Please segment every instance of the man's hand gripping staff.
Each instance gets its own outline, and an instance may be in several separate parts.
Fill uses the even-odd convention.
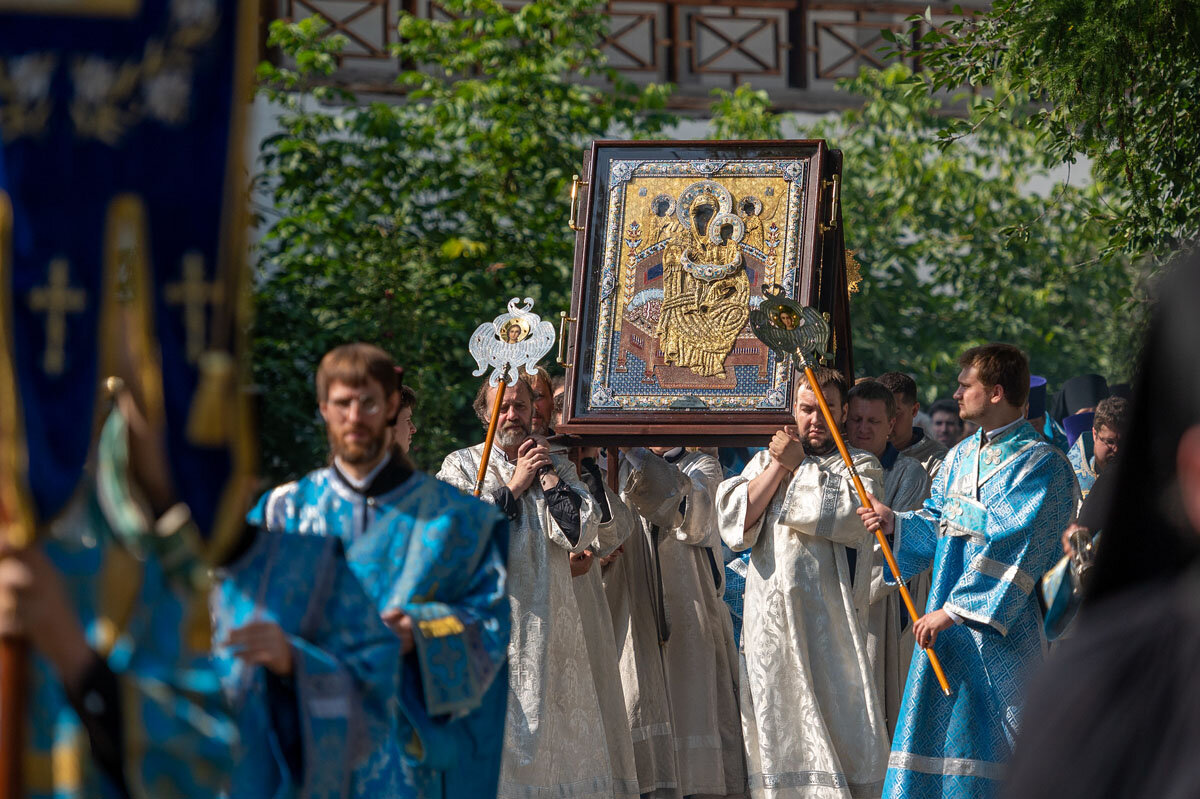
[[[822,416],[855,486],[861,505],[859,513],[869,531],[874,534],[890,570],[898,583],[900,595],[914,625],[914,633],[925,652],[943,693],[949,697],[950,688],[939,660],[932,647],[938,632],[950,625],[950,619],[941,612],[922,617],[918,614],[886,537],[885,523],[889,531],[894,530],[894,513],[866,491],[810,364],[821,354],[829,339],[829,325],[814,308],[800,305],[783,294],[782,287],[763,287],[764,302],[750,313],[750,322],[755,335],[766,344],[782,359],[794,358],[798,368],[802,370],[819,404]],[[791,450],[789,435],[777,433],[771,444],[772,456],[777,449],[783,458],[776,457],[785,467]]]

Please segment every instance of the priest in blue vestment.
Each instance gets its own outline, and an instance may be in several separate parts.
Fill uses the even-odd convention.
[[[913,626],[918,647],[934,646],[951,686],[951,696],[944,697],[924,652],[916,651],[910,668],[883,791],[883,797],[991,797],[998,791],[1019,725],[1026,676],[1041,659],[1040,614],[1032,589],[1060,555],[1060,536],[1074,514],[1077,492],[1073,472],[1065,457],[1023,419],[1030,372],[1025,354],[1008,344],[991,344],[967,350],[960,359],[959,387],[955,395],[962,418],[978,423],[980,431],[951,449],[924,506],[918,511],[897,514],[873,498],[873,508],[859,510],[864,522],[896,537],[895,555],[905,581],[933,564],[932,584],[925,615]]]
[[[1129,411],[1129,401],[1121,397],[1110,397],[1101,401],[1094,412],[1068,417],[1068,421],[1083,417],[1083,429],[1070,448],[1068,456],[1078,481],[1082,499],[1087,498],[1099,474],[1109,467],[1116,459],[1120,449]]]
[[[392,668],[399,674],[395,727],[409,796],[469,798],[496,794],[506,710],[510,612],[506,589],[507,523],[495,509],[414,468],[390,438],[389,427],[398,411],[400,392],[393,361],[385,351],[360,342],[335,348],[323,358],[317,372],[317,395],[333,455],[332,464],[265,494],[249,519],[267,530],[336,538],[344,548],[347,561],[380,617],[402,646]]]
[[[210,659],[203,563],[194,549],[196,529],[182,504],[156,515],[144,487],[138,485],[131,455],[130,427],[124,414],[114,409],[104,425],[96,450],[93,476],[81,485],[77,498],[49,528],[46,540],[22,552],[0,543],[0,604],[5,607],[2,632],[13,633],[12,621],[21,619],[37,654],[31,665],[22,796],[28,799],[144,799],[161,796],[200,799],[216,796],[225,788],[237,736]]]

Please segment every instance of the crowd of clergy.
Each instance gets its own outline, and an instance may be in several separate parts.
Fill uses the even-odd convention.
[[[924,428],[914,379],[896,371],[852,384],[830,367],[814,373],[872,503],[864,508],[810,384],[796,380],[793,423],[778,431],[765,449],[624,446],[610,451],[554,443],[564,386],[542,370],[499,388],[484,380],[473,403],[483,431],[498,403],[494,448],[482,473],[483,443],[447,454],[435,477],[415,469],[407,455],[416,434],[416,398],[385,351],[359,342],[329,351],[316,369],[316,398],[329,435],[330,462],[300,479],[267,491],[250,512],[241,538],[215,574],[209,602],[213,649],[206,662],[221,690],[206,700],[179,638],[190,612],[168,565],[142,585],[167,587],[132,606],[155,651],[189,667],[188,677],[122,681],[137,670],[101,647],[63,655],[62,635],[33,634],[72,711],[112,795],[211,795],[286,797],[577,799],[652,797],[984,797],[997,795],[1020,723],[1025,681],[1047,647],[1035,584],[1063,555],[1063,538],[1083,499],[1118,453],[1128,407],[1097,375],[1073,379],[1047,408],[1046,387],[1018,348],[996,343],[965,351],[952,404],[936,402]],[[96,485],[109,527],[136,498],[124,480],[129,452],[102,445]],[[161,747],[209,762],[185,773],[120,742],[131,716],[156,719]],[[913,624],[878,539],[888,541],[920,618]],[[946,697],[923,649],[936,651],[951,691]],[[227,748],[218,744],[222,714],[228,714]],[[207,749],[187,743],[201,729]]]
[[[483,381],[473,404],[483,429],[499,403],[494,447],[474,501],[484,443],[448,454],[434,480],[409,467],[415,396],[392,379],[392,359],[376,347],[356,343],[329,352],[318,370],[318,396],[333,455],[331,465],[265,495],[251,519],[266,529],[339,537],[353,573],[412,665],[396,689],[400,724],[377,717],[372,751],[353,753],[329,774],[367,796],[496,796],[506,798],[988,796],[999,786],[1018,726],[1024,681],[1046,647],[1034,585],[1063,554],[1060,542],[1085,492],[1118,450],[1125,409],[1096,375],[1075,379],[1056,398],[1068,404],[1065,429],[1046,414],[1045,387],[1017,348],[998,343],[966,351],[953,406],[934,406],[933,435],[914,423],[920,408],[914,379],[896,371],[850,384],[833,368],[815,373],[874,506],[864,510],[810,385],[797,381],[793,420],[764,449],[720,450],[665,445],[604,450],[553,444],[565,387],[542,369],[500,389]],[[270,652],[253,644],[265,623],[232,595],[217,630],[236,647],[230,662],[266,666],[260,756],[245,762],[260,780],[275,748],[305,781],[339,760],[290,730],[323,727],[316,709],[279,721],[277,680],[330,672],[294,643],[291,669],[276,669]],[[242,594],[270,607],[269,555],[259,564],[240,564],[224,587],[249,581]],[[882,528],[922,618],[912,624],[871,528]],[[953,691],[945,697],[922,647],[935,647]],[[365,720],[371,716],[369,691],[358,691]]]

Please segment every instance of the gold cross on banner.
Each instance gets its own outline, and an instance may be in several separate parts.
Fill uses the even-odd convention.
[[[206,307],[219,299],[218,288],[216,282],[206,282],[202,254],[195,252],[189,252],[183,256],[182,280],[165,286],[165,296],[168,304],[183,305],[186,342],[186,353],[189,362],[196,364],[206,345]]]
[[[66,315],[70,313],[80,313],[86,308],[86,294],[83,290],[70,288],[69,262],[61,257],[50,262],[47,284],[33,289],[28,296],[28,305],[32,311],[46,313],[46,341],[43,359],[43,371],[49,375],[60,375],[65,368]]]

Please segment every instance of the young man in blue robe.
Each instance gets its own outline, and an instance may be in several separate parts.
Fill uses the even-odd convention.
[[[494,795],[498,779],[507,695],[506,660],[510,623],[506,584],[507,523],[495,509],[415,469],[390,437],[389,427],[399,411],[400,393],[392,358],[375,346],[358,343],[335,348],[323,358],[317,372],[317,397],[327,428],[333,463],[265,495],[249,518],[269,531],[336,537],[345,550],[347,562],[383,621],[399,641],[402,652],[391,665],[400,680],[394,724],[409,794],[420,797],[469,797]]]
[[[1027,674],[1041,660],[1040,615],[1033,591],[1036,581],[1058,560],[1060,536],[1074,514],[1076,498],[1074,475],[1064,456],[1044,440],[1023,417],[1030,372],[1025,354],[1008,344],[991,344],[967,350],[961,357],[956,397],[962,418],[979,424],[980,431],[956,445],[949,453],[923,509],[897,514],[873,497],[873,508],[858,511],[868,527],[880,524],[885,534],[895,536],[895,554],[904,580],[933,565],[932,585],[925,615],[913,626],[918,647],[935,646],[951,688],[951,696],[944,697],[925,654],[916,651],[909,673],[883,791],[883,797],[988,797],[997,794],[1018,728]]]

